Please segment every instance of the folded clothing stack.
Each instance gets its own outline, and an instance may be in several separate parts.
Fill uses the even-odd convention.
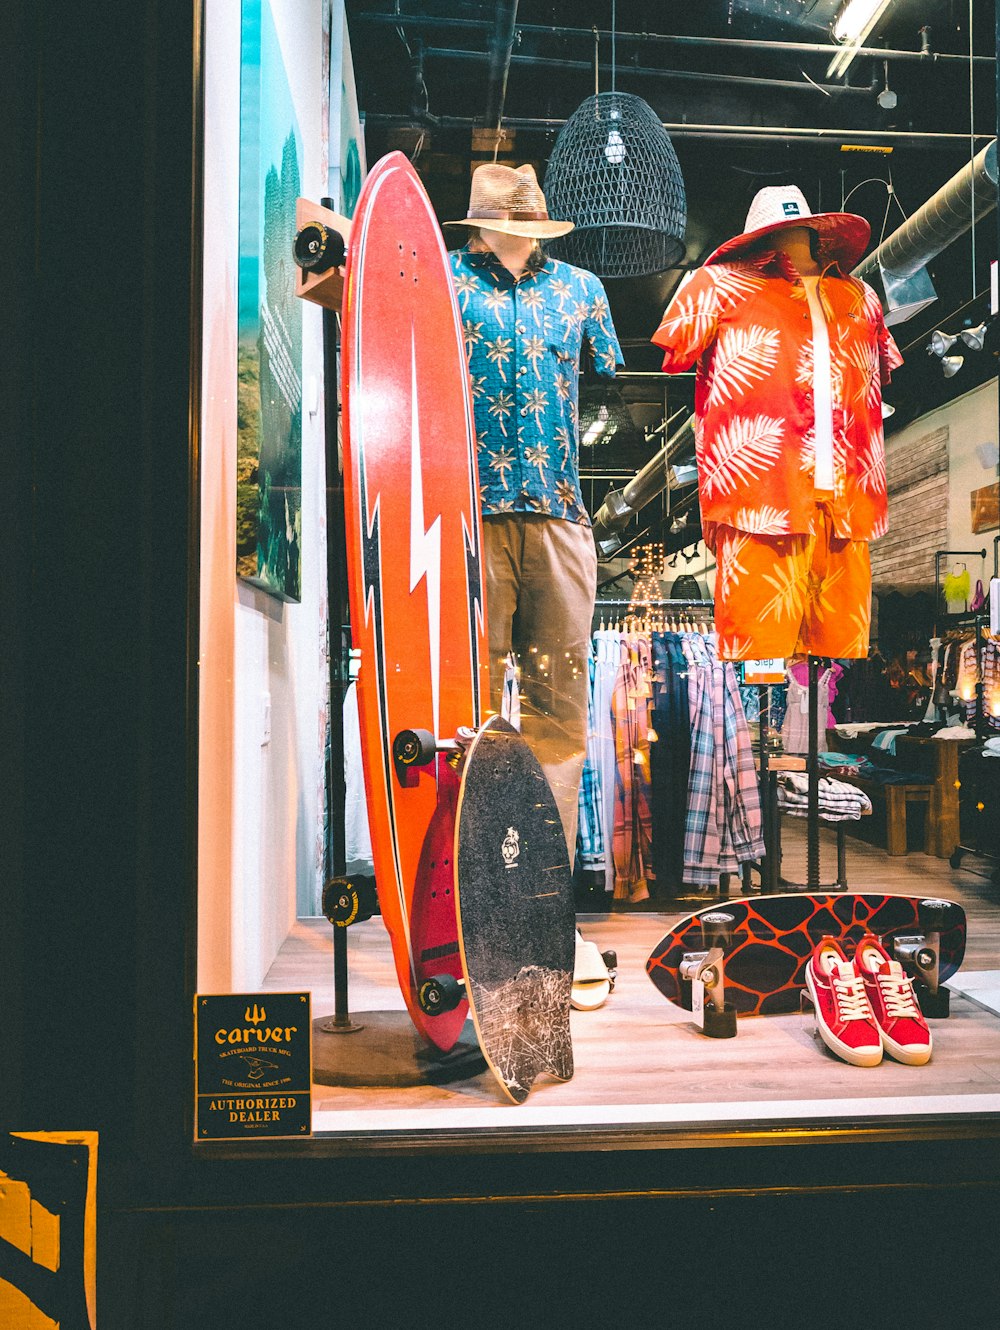
[[[819,816],[826,821],[840,821],[857,820],[872,812],[871,802],[863,791],[852,785],[822,776],[819,781]],[[808,805],[808,776],[803,772],[783,772],[778,775],[778,804],[781,811],[791,816],[806,817]]]

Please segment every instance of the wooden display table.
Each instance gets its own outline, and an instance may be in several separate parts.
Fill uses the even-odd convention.
[[[873,803],[884,801],[886,812],[886,853],[893,857],[903,856],[908,852],[907,831],[907,810],[911,804],[923,805],[925,809],[924,832],[924,853],[932,854],[932,808],[935,786],[932,782],[910,783],[883,783],[860,776],[837,773],[834,778],[865,791]]]
[[[959,790],[958,761],[960,753],[977,741],[972,739],[939,740],[932,737],[900,736],[896,741],[896,753],[916,770],[925,771],[931,783],[931,789],[928,813],[929,835],[925,848],[926,853],[942,858],[949,858],[957,845],[961,843],[959,820]]]

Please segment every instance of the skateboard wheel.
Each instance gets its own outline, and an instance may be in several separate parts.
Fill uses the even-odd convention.
[[[943,900],[935,898],[923,898],[919,904],[919,917],[921,925],[928,932],[940,932],[942,927],[949,903]]]
[[[731,1038],[737,1035],[737,1015],[735,1007],[727,1003],[723,1011],[718,1011],[714,1007],[706,1006],[704,1013],[704,1021],[703,1032],[707,1037],[716,1038]]]
[[[311,221],[296,234],[293,244],[293,255],[295,263],[303,270],[317,273],[321,273],[344,263],[345,255],[345,247],[343,238],[339,233],[328,228],[319,221]]]
[[[700,916],[703,937],[705,947],[710,950],[714,946],[719,946],[725,951],[728,947],[732,938],[732,930],[735,923],[734,915],[724,911],[713,911]]]
[[[963,856],[963,852],[959,850],[954,850],[949,859],[949,864],[952,869],[956,869],[960,868]]]
[[[398,766],[405,767],[428,765],[435,757],[437,750],[436,740],[430,732],[420,729],[399,731],[393,742],[393,758]]]
[[[453,1010],[459,1004],[465,995],[463,982],[451,975],[444,974],[433,976],[421,983],[418,993],[418,1001],[421,1011],[430,1016],[438,1015]]]
[[[325,917],[335,926],[346,927],[353,923],[358,917],[360,902],[359,892],[353,883],[343,878],[330,878],[324,886],[322,901],[322,910]]]
[[[923,1014],[927,1019],[946,1018],[950,1013],[950,991],[946,988],[939,988],[935,994],[922,985],[916,985],[915,989],[917,1000]]]
[[[606,967],[609,971],[617,969],[618,960],[617,953],[613,950],[607,950],[601,953],[601,957]]]

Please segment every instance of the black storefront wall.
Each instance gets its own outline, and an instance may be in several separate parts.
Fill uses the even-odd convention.
[[[993,1127],[819,1132],[719,1137],[708,1123],[701,1148],[657,1149],[654,1138],[519,1141],[518,1153],[443,1142],[438,1150],[329,1157],[320,1143],[192,1150],[191,998],[194,990],[196,752],[198,239],[201,18],[196,5],[115,0],[52,13],[20,1],[3,13],[5,49],[21,56],[2,88],[12,234],[3,252],[12,353],[3,363],[9,497],[5,547],[3,681],[5,693],[2,975],[4,1024],[0,1125],[22,1130],[83,1128],[101,1131],[98,1293],[102,1326],[299,1325],[309,1313],[391,1325],[399,1297],[411,1324],[438,1320],[460,1286],[463,1306],[544,1303],[554,1325],[597,1313],[639,1322],[701,1304],[769,1308],[775,1325],[812,1297],[805,1276],[821,1235],[908,1233],[908,1248],[933,1252],[929,1278],[895,1286],[893,1306],[917,1326],[926,1306],[973,1314],[995,1261],[993,1224],[1000,1210],[1000,1156]],[[869,1276],[885,1288],[884,1262],[851,1267],[847,1297]]]

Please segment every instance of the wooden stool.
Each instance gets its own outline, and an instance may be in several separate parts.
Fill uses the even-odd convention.
[[[931,799],[934,787],[932,783],[922,784],[886,784],[883,788],[886,801],[886,851],[889,856],[904,856],[907,852],[907,808],[912,803],[921,804],[925,807],[924,828],[924,853],[932,854]]]

